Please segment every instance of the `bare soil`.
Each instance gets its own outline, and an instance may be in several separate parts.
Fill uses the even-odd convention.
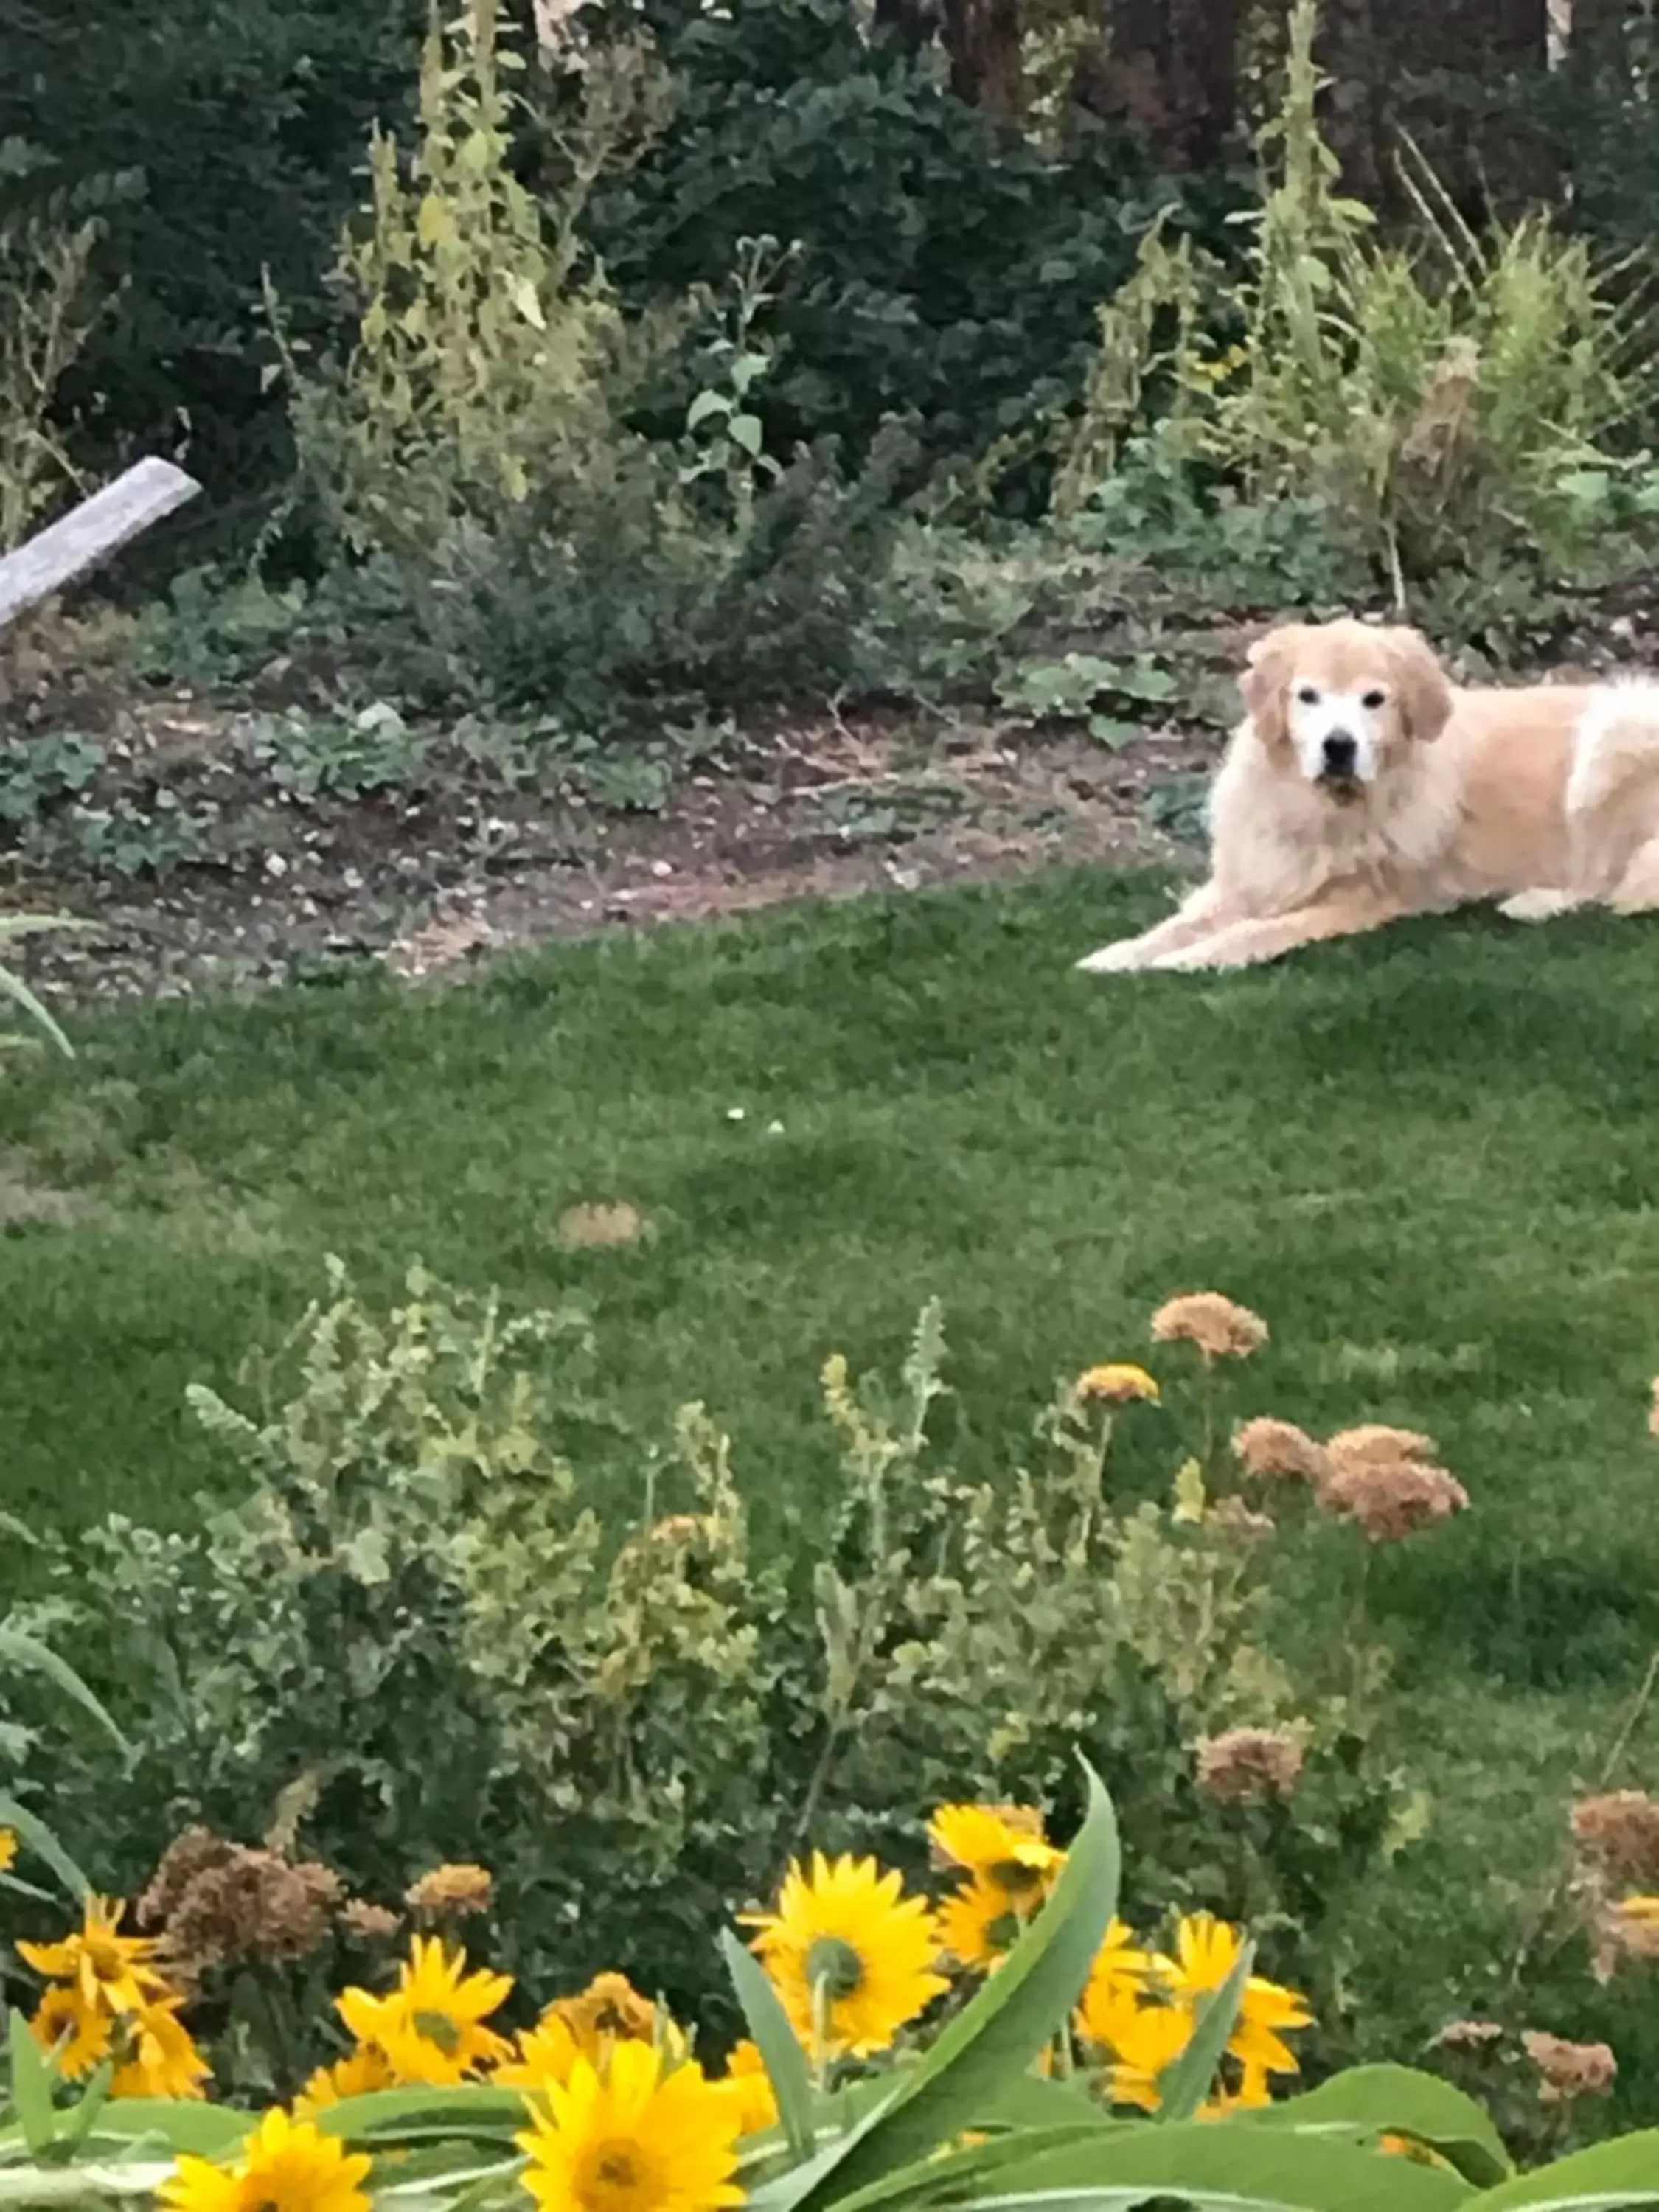
[[[455,971],[482,951],[732,914],[784,902],[1014,875],[1055,862],[1190,861],[1192,803],[1218,748],[1214,736],[1156,730],[1115,751],[1078,733],[1036,736],[1023,726],[922,725],[913,716],[830,715],[748,735],[681,771],[650,811],[609,806],[559,775],[530,784],[485,775],[437,744],[412,782],[345,799],[276,789],[255,763],[258,718],[174,690],[154,695],[76,682],[52,687],[3,717],[14,743],[74,729],[104,746],[97,804],[153,808],[158,793],[212,817],[211,854],[169,866],[117,872],[78,865],[73,855],[19,844],[0,863],[11,879],[5,902],[82,916],[96,927],[82,935],[30,941],[26,967],[33,980],[74,994],[143,998],[321,980],[376,961],[411,979]]]

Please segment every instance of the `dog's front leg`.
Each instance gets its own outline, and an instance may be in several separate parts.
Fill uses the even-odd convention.
[[[1150,963],[1158,970],[1196,971],[1233,969],[1271,961],[1306,945],[1372,930],[1411,911],[1407,906],[1368,890],[1333,896],[1279,916],[1232,921],[1167,951]]]
[[[1096,973],[1128,973],[1159,964],[1164,957],[1214,932],[1227,918],[1226,908],[1212,878],[1191,893],[1175,915],[1136,937],[1115,941],[1075,963],[1080,970]]]

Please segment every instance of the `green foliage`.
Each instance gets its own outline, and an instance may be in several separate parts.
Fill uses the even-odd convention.
[[[1130,273],[1137,240],[1158,210],[1178,198],[1132,134],[1079,125],[1060,146],[1006,131],[957,100],[896,41],[866,36],[856,11],[834,0],[754,0],[726,14],[677,0],[653,0],[642,9],[614,9],[621,27],[648,26],[674,87],[673,118],[641,162],[600,187],[587,226],[597,252],[622,295],[639,307],[726,281],[746,239],[770,234],[796,249],[768,320],[781,353],[758,406],[771,451],[835,434],[852,455],[865,452],[888,416],[914,421],[933,456],[979,453],[1000,435],[1074,399],[1089,362],[1091,307]],[[1192,218],[1215,237],[1228,188],[1211,179],[1189,188]],[[606,25],[614,11],[599,7],[587,18]]]
[[[65,732],[52,737],[0,744],[0,817],[21,860],[27,865],[118,877],[165,876],[182,866],[208,859],[219,851],[217,810],[191,802],[165,786],[140,796],[100,793],[97,787],[109,764],[105,744],[76,732]]]
[[[51,166],[5,188],[6,200],[29,214],[46,195],[123,184],[106,210],[96,275],[124,283],[114,312],[99,322],[65,389],[69,410],[83,422],[78,445],[100,464],[134,446],[168,450],[181,443],[210,491],[197,527],[246,526],[249,505],[288,464],[283,413],[260,389],[267,347],[261,310],[262,270],[295,308],[296,334],[316,340],[331,327],[334,313],[319,282],[352,190],[370,121],[395,125],[411,94],[426,0],[369,0],[345,10],[325,0],[73,0],[68,4],[8,9],[5,69],[0,75],[0,142],[15,137],[49,157]]]
[[[1228,477],[1253,503],[1309,494],[1326,502],[1395,583],[1514,547],[1559,564],[1583,556],[1598,532],[1586,513],[1584,474],[1616,467],[1610,455],[1659,392],[1639,325],[1618,305],[1589,247],[1534,215],[1483,241],[1468,229],[1419,156],[1403,169],[1424,236],[1416,249],[1378,244],[1370,210],[1336,194],[1337,164],[1317,130],[1313,0],[1295,10],[1285,105],[1261,137],[1264,178],[1245,275],[1233,280],[1184,239],[1148,238],[1136,276],[1101,312],[1101,350],[1088,402],[1057,489],[1063,509],[1081,505],[1157,396],[1165,406],[1159,434],[1170,452]],[[1231,325],[1238,342],[1223,347],[1212,334]]]
[[[369,147],[370,204],[341,241],[332,281],[354,317],[351,347],[338,368],[308,375],[291,351],[287,357],[301,468],[331,532],[354,552],[418,553],[454,519],[521,504],[539,484],[591,475],[616,438],[614,419],[641,366],[635,340],[602,283],[577,274],[577,224],[595,179],[631,139],[655,126],[656,84],[640,51],[618,46],[597,61],[584,101],[570,179],[550,220],[514,173],[509,161],[518,105],[506,81],[522,59],[499,45],[495,0],[480,0],[443,33],[432,29],[422,56],[417,131],[410,152],[377,128]]]
[[[301,1786],[307,1841],[362,1894],[396,1897],[412,1872],[441,1858],[481,1858],[498,1876],[507,1965],[567,1983],[621,1960],[682,2007],[708,1996],[690,1929],[764,1890],[801,1832],[907,1855],[931,1805],[973,1793],[1070,1807],[1076,1739],[1113,1775],[1127,1834],[1146,1846],[1139,1904],[1157,1912],[1192,1903],[1267,1917],[1280,1952],[1313,1986],[1340,2048],[1347,1917],[1395,1847],[1403,1796],[1348,1687],[1294,1681],[1273,1649],[1273,1548],[1247,1540],[1209,1504],[1196,1463],[1183,1465],[1169,1504],[1115,1504],[1109,1480],[1113,1419],[1068,1386],[1039,1425],[1040,1457],[1005,1481],[969,1481],[937,1460],[930,1439],[944,1349],[936,1309],[923,1315],[896,1397],[830,1362],[823,1403],[842,1449],[833,1520],[817,1557],[792,1570],[757,1561],[729,1442],[699,1406],[684,1409],[665,1449],[643,1452],[607,1423],[590,1392],[588,1333],[572,1312],[506,1316],[411,1273],[406,1301],[382,1317],[355,1295],[338,1267],[283,1357],[264,1370],[257,1419],[198,1389],[196,1416],[242,1469],[247,1494],[195,1535],[163,1535],[117,1518],[54,1556],[50,1617],[73,1620],[90,1668],[143,1723],[141,1756],[122,1811],[131,1848],[159,1849],[171,1822],[200,1817],[226,1833],[262,1832],[278,1798]],[[1285,1727],[1308,1747],[1309,1775],[1291,1803],[1249,1810],[1206,1798],[1194,1781],[1194,1744],[1235,1723]]]
[[[1269,2109],[1194,2118],[1203,2064],[1233,2030],[1244,1992],[1249,1949],[1212,1999],[1158,2114],[1126,2121],[1066,2083],[1032,2078],[1038,2062],[1060,2039],[1118,1906],[1121,1859],[1112,1801],[1086,1767],[1087,1810],[1054,1892],[1000,1968],[917,2057],[849,2080],[810,2066],[754,1963],[728,1935],[724,1951],[775,2093],[780,2124],[744,2140],[742,2181],[759,2203],[802,2212],[878,2205],[910,2212],[942,2203],[1027,2212],[1065,2200],[1122,2209],[1156,2200],[1273,2212],[1498,2212],[1528,2206],[1571,2212],[1659,2203],[1659,2136],[1633,2135],[1521,2174],[1481,2108],[1443,2082],[1401,2067],[1358,2069]],[[29,2212],[63,2203],[150,2199],[181,2151],[234,2162],[249,2124],[244,2114],[152,2100],[133,2118],[105,2100],[105,2081],[61,2104],[54,2069],[13,2014],[0,2139],[7,2201]],[[524,2112],[518,2095],[475,2084],[350,2096],[325,2109],[319,2124],[349,2146],[393,2162],[419,2157],[423,2198],[498,2212],[523,2203],[523,2167],[510,2138]]]
[[[94,328],[99,307],[89,273],[101,226],[96,216],[73,216],[56,210],[0,216],[0,554],[17,546],[77,476],[54,413],[61,385]],[[29,173],[37,164],[31,148],[0,136],[0,181]]]
[[[20,1686],[39,1681],[94,1724],[122,1755],[128,1750],[125,1740],[106,1709],[77,1673],[49,1644],[27,1633],[8,1616],[0,1619],[0,1830],[8,1830],[23,1854],[51,1871],[70,1899],[77,1902],[88,1891],[87,1879],[60,1839],[52,1821],[26,1800],[12,1794],[12,1774],[49,1744],[32,1711],[19,1694]],[[49,1893],[0,1863],[0,1891],[35,1902],[45,1902]],[[12,1542],[33,1543],[22,1525],[0,1514],[0,1529]]]
[[[559,199],[540,209],[512,170],[510,128],[519,112],[489,9],[428,40],[417,140],[406,161],[389,138],[374,139],[366,228],[343,241],[336,277],[354,304],[355,338],[343,360],[308,367],[291,350],[286,359],[303,476],[334,539],[354,561],[318,599],[318,620],[350,640],[349,660],[377,693],[429,702],[555,705],[568,720],[596,731],[662,714],[833,689],[854,675],[856,627],[880,580],[902,442],[885,439],[857,479],[844,483],[827,449],[784,465],[767,451],[751,400],[771,359],[757,325],[786,256],[756,240],[736,268],[731,315],[707,347],[703,382],[674,441],[648,440],[629,422],[644,377],[686,323],[684,313],[625,317],[607,283],[581,262],[576,228],[599,177],[658,127],[659,83],[639,48],[614,46],[592,59]]]

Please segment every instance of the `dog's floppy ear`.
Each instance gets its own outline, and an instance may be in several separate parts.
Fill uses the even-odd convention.
[[[1406,735],[1415,741],[1430,742],[1439,736],[1453,711],[1453,690],[1431,647],[1419,633],[1409,628],[1395,627],[1384,633]]]
[[[1304,634],[1304,625],[1283,623],[1266,634],[1249,649],[1239,682],[1243,702],[1257,737],[1266,745],[1277,748],[1288,743],[1289,735],[1287,695],[1296,642]]]

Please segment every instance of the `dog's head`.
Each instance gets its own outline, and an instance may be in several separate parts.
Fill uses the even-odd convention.
[[[1321,624],[1285,624],[1272,630],[1250,650],[1240,684],[1255,735],[1269,749],[1292,756],[1303,775],[1340,802],[1356,799],[1408,754],[1411,746],[1437,738],[1453,710],[1452,688],[1429,645],[1415,630],[1343,620]]]

